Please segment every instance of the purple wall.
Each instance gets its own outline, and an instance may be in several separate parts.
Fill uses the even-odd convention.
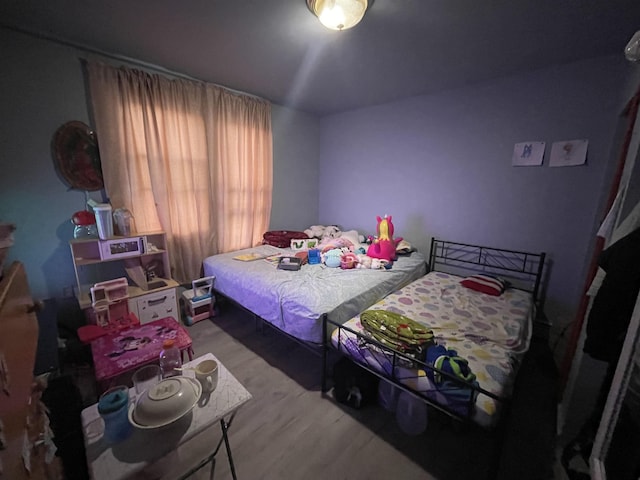
[[[507,248],[547,252],[551,265],[545,308],[550,320],[557,325],[570,322],[583,285],[586,265],[603,202],[603,192],[607,191],[615,155],[612,141],[626,93],[625,82],[629,77],[629,67],[621,54],[549,69],[466,88],[326,117],[321,120],[319,224],[337,223],[344,229],[354,228],[367,233],[375,233],[376,215],[393,215],[397,236],[403,236],[427,254],[430,237]],[[552,142],[584,138],[589,140],[587,166],[553,168],[547,166]],[[543,167],[511,167],[514,144],[525,141],[545,141],[546,147]]]
[[[319,119],[314,116],[272,104],[273,166],[273,185],[272,206],[269,230],[303,230],[316,223],[318,216],[318,183]],[[304,165],[300,165],[303,159]]]

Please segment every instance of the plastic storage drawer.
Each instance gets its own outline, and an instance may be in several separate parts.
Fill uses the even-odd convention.
[[[129,299],[129,307],[130,311],[136,314],[139,319],[141,324],[143,324],[166,317],[172,317],[178,322],[179,312],[176,299],[176,288],[170,288]]]

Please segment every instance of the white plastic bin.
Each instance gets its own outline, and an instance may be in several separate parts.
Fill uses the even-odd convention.
[[[113,221],[112,212],[112,208],[110,204],[98,204],[93,207],[95,215],[99,238],[103,240],[108,239],[114,236]]]
[[[401,430],[408,435],[418,435],[424,432],[427,426],[427,406],[425,402],[404,391],[401,391],[398,398],[396,413],[396,420]]]
[[[381,379],[378,386],[378,403],[386,410],[390,412],[395,412],[400,391],[400,389],[390,382]]]

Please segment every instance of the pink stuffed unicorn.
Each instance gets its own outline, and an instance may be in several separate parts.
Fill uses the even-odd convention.
[[[367,253],[368,257],[382,259],[392,262],[396,259],[396,246],[403,238],[393,239],[394,227],[391,216],[385,215],[384,219],[377,215],[377,237],[368,248]]]

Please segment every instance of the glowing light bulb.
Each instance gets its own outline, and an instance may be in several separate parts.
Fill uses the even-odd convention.
[[[360,22],[364,15],[368,5],[368,0],[307,0],[307,4],[325,27],[335,30],[343,30],[351,28]]]

